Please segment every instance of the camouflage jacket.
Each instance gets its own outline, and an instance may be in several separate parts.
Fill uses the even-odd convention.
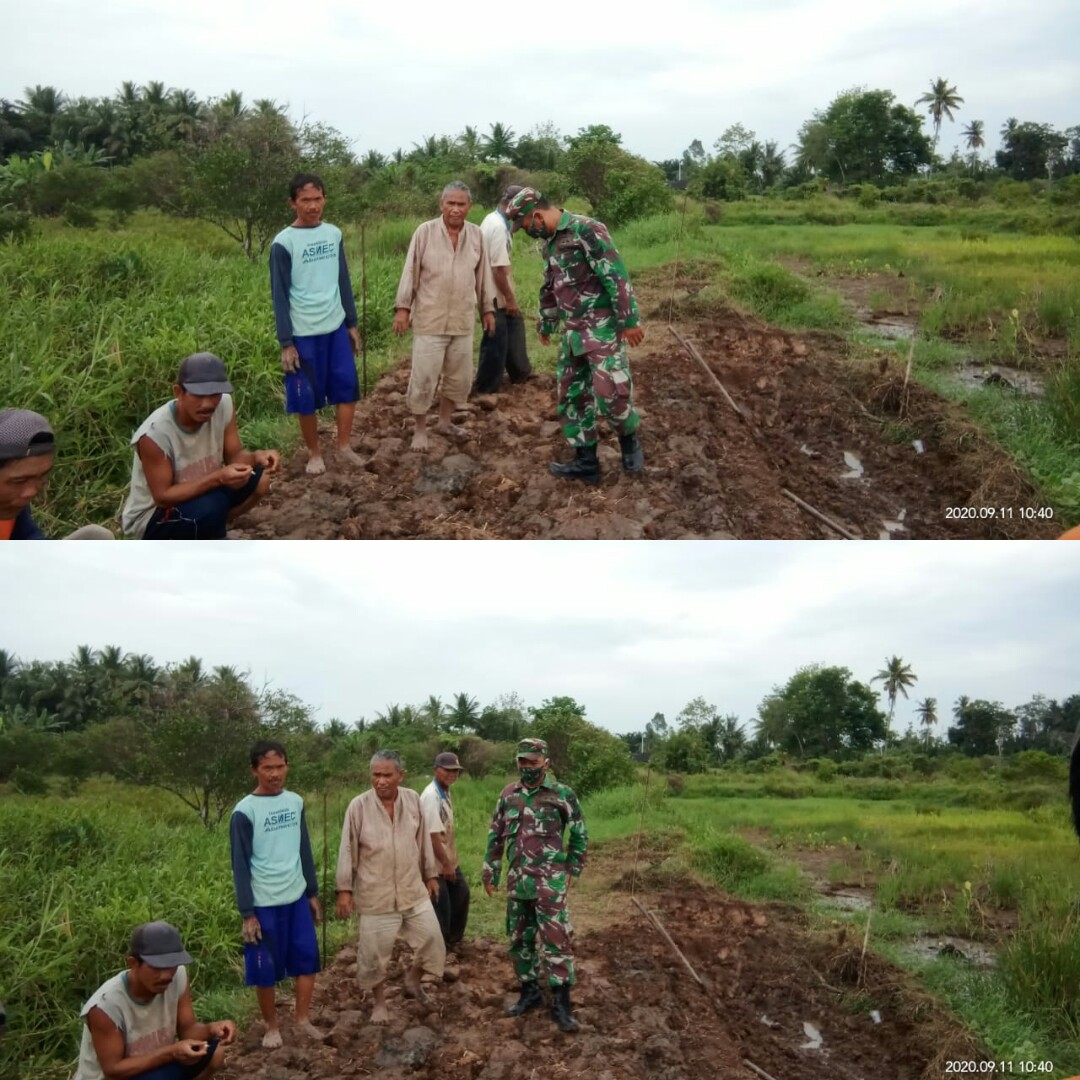
[[[518,780],[506,786],[501,793],[491,822],[483,868],[483,882],[495,886],[499,885],[504,849],[508,858],[507,895],[522,899],[537,899],[537,881],[545,880],[549,888],[559,892],[565,891],[567,874],[579,876],[584,865],[587,843],[587,831],[577,797],[569,787],[547,777],[538,788],[528,789]],[[563,844],[563,831],[569,828],[565,851]]]
[[[547,243],[545,254],[547,263],[540,293],[539,334],[552,335],[558,331],[560,319],[564,322],[569,351],[576,356],[596,351],[614,353],[619,347],[618,332],[636,327],[641,319],[627,270],[604,225],[594,219],[564,211],[554,236]]]

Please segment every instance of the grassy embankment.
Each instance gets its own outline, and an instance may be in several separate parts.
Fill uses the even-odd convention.
[[[1076,847],[1057,780],[941,779],[921,781],[810,777],[780,770],[760,776],[726,773],[690,779],[675,797],[653,776],[644,820],[648,833],[665,837],[670,851],[658,869],[674,883],[689,872],[753,901],[781,900],[811,907],[820,926],[850,919],[860,936],[867,914],[840,912],[815,899],[813,886],[788,857],[798,852],[825,852],[831,879],[851,881],[853,875],[874,890],[871,947],[917,973],[923,983],[951,1005],[998,1057],[1054,1060],[1062,1077],[1080,1060],[1080,1018],[1073,989],[1080,974],[1080,930],[1073,908]],[[194,983],[199,1014],[247,1016],[252,997],[243,991],[225,828],[206,832],[178,801],[166,794],[94,780],[72,798],[7,796],[0,799],[0,992],[11,1013],[12,1030],[0,1049],[0,1074],[8,1075],[17,1061],[23,1077],[60,1080],[78,1045],[78,1007],[90,991],[121,966],[126,935],[137,922],[164,916],[179,925],[196,960]],[[486,899],[479,884],[479,864],[491,808],[502,781],[465,779],[455,789],[463,864],[474,890],[470,934],[502,936],[502,903]],[[1014,921],[996,970],[986,973],[954,958],[918,959],[906,944],[921,929],[982,937]],[[641,786],[599,793],[584,803],[594,849],[637,832],[645,790]],[[327,843],[332,881],[339,824],[349,793],[334,789],[328,797]],[[321,796],[310,795],[308,802],[316,858],[321,867],[324,834]],[[585,874],[575,903],[612,904],[604,883]],[[350,935],[345,925],[331,921],[327,940],[331,951]],[[741,831],[767,830],[768,842],[750,843]],[[853,996],[852,1009],[875,1007]]]
[[[921,315],[915,346],[915,376],[966,406],[1040,480],[1064,520],[1080,520],[1080,473],[1075,464],[1080,435],[1080,247],[1075,238],[993,230],[1017,226],[1016,217],[990,208],[952,216],[944,207],[835,208],[798,204],[726,206],[719,223],[707,223],[701,209],[637,221],[614,235],[634,273],[680,261],[706,286],[694,298],[697,311],[732,303],[788,328],[834,330],[859,340],[856,356],[872,355],[830,278],[874,274],[897,280]],[[60,459],[37,515],[52,533],[82,522],[116,519],[131,469],[130,433],[168,395],[179,358],[196,349],[213,349],[225,358],[236,386],[242,434],[248,445],[294,447],[296,427],[284,418],[265,264],[248,262],[232,242],[208,225],[141,213],[119,232],[80,232],[49,222],[31,242],[0,248],[0,376],[6,385],[2,405],[35,408],[53,418],[60,435]],[[396,283],[414,221],[389,221],[367,229],[369,381],[406,355],[408,345],[389,334]],[[1024,398],[1002,388],[970,388],[949,375],[972,357],[1024,365],[1045,344],[1056,357],[1048,366],[1046,399]],[[541,264],[526,236],[518,236],[514,269],[528,312],[535,314]],[[345,226],[356,292],[360,292],[359,228]],[[537,368],[553,367],[555,347],[542,348],[532,339],[530,350]],[[795,273],[772,261],[793,258],[822,274]],[[906,354],[907,345],[874,344]]]

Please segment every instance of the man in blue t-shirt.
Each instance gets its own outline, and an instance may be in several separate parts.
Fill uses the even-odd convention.
[[[355,359],[361,348],[355,303],[340,229],[321,220],[326,201],[323,180],[313,173],[301,173],[291,180],[289,203],[296,215],[294,222],[275,236],[270,251],[271,294],[285,382],[286,412],[298,415],[302,436],[310,454],[305,472],[315,475],[325,472],[318,434],[316,411],[329,403],[335,406],[338,451],[341,457],[356,466],[363,461],[349,445],[359,390]]]
[[[303,1035],[320,1041],[325,1036],[308,1018],[319,960],[315,925],[321,917],[316,873],[302,798],[284,787],[289,765],[284,744],[263,739],[251,749],[251,770],[257,781],[256,790],[237,803],[230,822],[231,859],[238,906],[243,922],[246,985],[255,987],[260,1011],[267,1027],[261,1044],[270,1050],[283,1045],[275,1008],[275,984],[287,977],[295,977],[295,1029]]]

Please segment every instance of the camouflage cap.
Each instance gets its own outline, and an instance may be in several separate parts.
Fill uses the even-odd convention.
[[[536,738],[525,738],[518,743],[517,750],[517,756],[519,757],[536,753],[540,753],[547,757],[548,755],[548,745],[544,740]]]
[[[529,187],[523,187],[512,197],[507,206],[505,213],[506,218],[511,223],[513,231],[519,228],[525,215],[535,209],[542,196],[536,189]]]

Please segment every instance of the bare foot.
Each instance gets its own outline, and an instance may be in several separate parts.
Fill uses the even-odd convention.
[[[282,1036],[279,1029],[268,1029],[264,1035],[261,1044],[264,1049],[275,1049],[280,1048],[283,1044]]]
[[[426,1007],[432,1004],[431,998],[424,989],[421,983],[419,974],[414,969],[410,969],[406,974],[404,980],[404,984],[406,995],[414,999],[421,1005]]]
[[[420,453],[426,453],[430,448],[430,441],[429,436],[426,430],[419,430],[414,435],[410,447],[412,451]]]
[[[389,1015],[387,1006],[385,1002],[377,1002],[374,1007],[371,1015],[370,1022],[376,1025],[386,1025],[389,1021]]]
[[[309,1020],[296,1021],[295,1029],[298,1033],[310,1039],[321,1042],[326,1038],[326,1034],[319,1029]]]
[[[320,475],[326,472],[326,467],[323,459],[320,454],[319,456],[311,456],[305,467],[305,472],[310,475]]]
[[[338,447],[338,456],[343,460],[349,464],[362,467],[365,463],[363,458],[350,447]]]
[[[467,437],[467,432],[461,427],[452,423],[444,424],[439,423],[436,427],[436,431],[440,434],[453,439],[461,439]]]

